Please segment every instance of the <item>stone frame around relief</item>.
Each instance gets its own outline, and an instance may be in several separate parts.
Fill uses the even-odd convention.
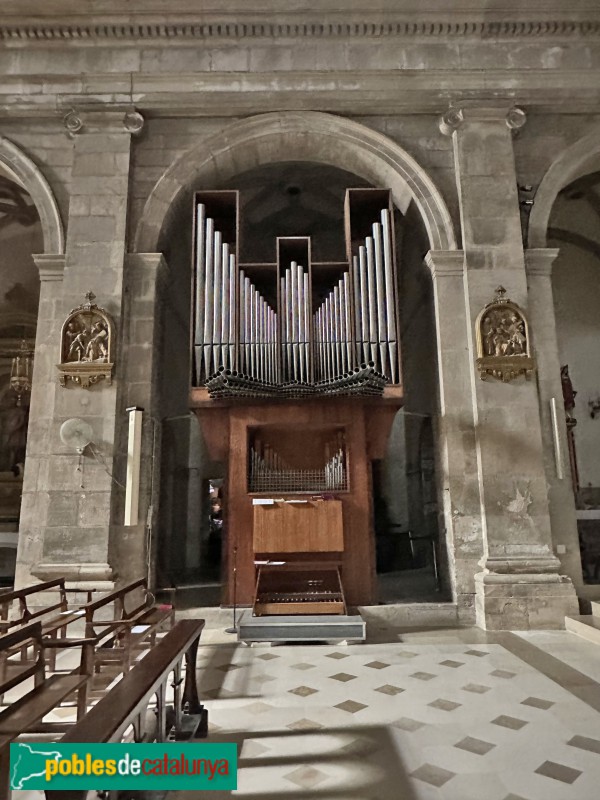
[[[535,361],[531,354],[531,345],[528,321],[522,309],[509,299],[504,297],[506,290],[501,285],[496,291],[496,298],[484,307],[478,316],[476,322],[477,367],[481,380],[495,378],[504,382],[509,382],[521,376],[530,380],[535,370]]]
[[[86,389],[104,379],[110,386],[114,365],[115,326],[108,312],[94,303],[95,295],[88,291],[85,303],[70,311],[61,328],[60,341],[60,357],[61,363],[57,365],[60,386],[66,387],[69,380]]]

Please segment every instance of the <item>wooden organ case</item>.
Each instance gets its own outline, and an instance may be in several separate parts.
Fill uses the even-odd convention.
[[[238,603],[253,606],[255,614],[345,613],[346,606],[376,602],[371,462],[384,456],[388,434],[402,398],[393,213],[389,189],[348,189],[345,202],[346,262],[312,262],[310,237],[280,237],[274,243],[275,263],[241,262],[239,246],[239,199],[236,191],[197,192],[194,203],[193,376],[190,405],[199,418],[210,458],[227,463],[224,510],[225,540],[224,561],[228,577],[222,602],[232,602],[235,576]]]

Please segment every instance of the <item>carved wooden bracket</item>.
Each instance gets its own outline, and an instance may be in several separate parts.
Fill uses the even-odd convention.
[[[492,377],[505,382],[509,382],[523,375],[529,381],[535,370],[535,360],[531,355],[528,323],[524,313],[517,304],[504,297],[506,291],[501,285],[496,291],[496,298],[485,306],[476,320],[477,366],[482,381]]]
[[[61,330],[60,351],[61,362],[58,366],[60,383],[64,388],[70,379],[85,389],[104,379],[111,384],[114,364],[114,341],[115,337],[114,324],[109,314],[94,303],[95,295],[89,291],[86,295],[86,302],[71,311],[64,322]]]

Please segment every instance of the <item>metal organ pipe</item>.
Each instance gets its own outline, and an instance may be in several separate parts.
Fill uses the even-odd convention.
[[[230,311],[229,304],[229,245],[223,242],[221,250],[221,294],[220,298],[221,308],[221,324],[220,337],[221,345],[220,364],[225,367],[229,366],[229,315]]]
[[[213,330],[212,334],[213,350],[213,361],[215,370],[222,366],[221,359],[221,324],[222,302],[220,294],[221,286],[222,260],[221,246],[222,244],[222,235],[220,231],[214,231],[214,248],[213,252],[214,270],[214,278],[212,291],[213,311]]]
[[[236,262],[234,254],[229,254],[229,305],[228,309],[229,319],[228,337],[229,359],[229,365],[230,369],[236,369],[238,365],[236,355],[236,296],[236,281],[235,277],[236,269]]]
[[[311,304],[308,269],[304,274],[303,278],[304,284],[304,355],[307,381],[310,381],[312,377],[311,372],[311,347],[310,343],[312,338],[311,333]]]
[[[373,241],[372,237],[367,237],[365,241],[367,268],[368,290],[369,326],[369,336],[371,360],[377,363],[377,307],[376,284],[374,254]]]
[[[397,383],[397,377],[398,360],[396,320],[394,297],[393,261],[390,212],[384,208],[381,213],[383,240],[384,274],[386,298],[386,309],[387,339],[390,349],[391,375],[392,383]]]
[[[369,309],[368,298],[369,292],[367,276],[367,271],[366,248],[362,245],[359,250],[360,286],[360,309],[362,336],[361,344],[362,344],[362,360],[366,362],[370,361],[369,340]]]
[[[205,271],[206,220],[204,204],[197,205],[196,250],[196,260],[195,264],[196,274],[195,319],[195,333],[194,337],[195,349],[196,375],[199,381],[202,371],[204,335],[204,301],[206,276]]]
[[[211,373],[211,364],[213,324],[213,304],[214,284],[213,261],[214,235],[214,222],[211,218],[206,220],[206,254],[205,258],[206,274],[204,301],[204,333],[203,342],[205,369],[206,376]]]
[[[377,337],[379,345],[379,363],[382,374],[390,374],[387,365],[388,357],[386,320],[385,315],[384,276],[383,249],[381,227],[381,223],[373,223],[373,230],[374,253],[375,263],[376,287],[377,311]]]

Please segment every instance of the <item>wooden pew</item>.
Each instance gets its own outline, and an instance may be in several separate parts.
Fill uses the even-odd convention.
[[[64,731],[71,723],[44,723],[43,718],[71,695],[82,690],[89,680],[88,676],[78,672],[62,675],[47,675],[42,624],[39,620],[0,637],[0,653],[5,663],[5,677],[0,687],[0,693],[8,692],[31,678],[34,680],[34,688],[0,712],[0,797],[8,798],[8,772],[9,746],[20,734],[28,732],[51,732]],[[33,659],[29,660],[28,655],[30,648],[33,652]]]
[[[26,625],[37,619],[41,620],[43,634],[60,638],[66,637],[68,625],[83,616],[80,606],[73,606],[69,604],[68,593],[73,592],[83,593],[81,589],[65,588],[65,578],[58,578],[50,581],[40,583],[17,590],[6,592],[0,594],[0,632],[5,632],[18,626]],[[49,604],[44,603],[44,594],[49,592],[59,597]],[[54,670],[56,649],[51,649],[49,656],[51,669]],[[18,613],[10,620],[9,615],[15,601],[18,605]],[[87,603],[91,602],[94,589],[85,590],[87,597]],[[0,682],[3,677],[0,671]],[[29,605],[35,606],[34,611]]]
[[[65,744],[119,742],[128,728],[133,724],[135,741],[153,741],[164,742],[172,735],[179,739],[206,737],[208,724],[207,711],[199,701],[196,678],[196,659],[199,640],[205,620],[187,619],[178,621],[170,631],[74,726],[59,741]],[[47,800],[85,800],[88,791],[49,790],[45,792]],[[174,673],[174,725],[169,722],[165,700],[167,683],[172,672]],[[145,719],[148,706],[155,695],[157,703],[157,725],[155,731],[149,732],[145,730]],[[184,688],[181,692],[181,666],[184,659],[186,664]]]
[[[99,671],[102,665],[108,663],[119,663],[124,674],[129,670],[136,648],[148,642],[149,646],[155,646],[157,632],[164,627],[172,628],[174,621],[174,609],[171,605],[157,606],[152,603],[152,596],[148,589],[146,579],[139,579],[129,584],[83,606],[85,625],[84,638],[95,640],[94,656],[94,671]],[[112,620],[98,619],[98,614],[104,611],[110,604],[114,604],[114,615]],[[141,592],[144,599],[140,602],[135,601],[133,607],[128,608],[128,601]]]

